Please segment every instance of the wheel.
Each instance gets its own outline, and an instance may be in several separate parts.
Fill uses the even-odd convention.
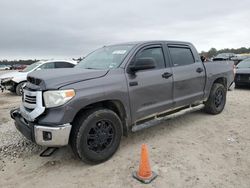
[[[20,83],[16,86],[16,87],[15,91],[18,96],[21,96],[23,92],[23,85],[27,82],[22,82]]]
[[[214,83],[216,84],[213,84],[208,100],[205,103],[205,110],[207,113],[214,114],[218,114],[222,112],[224,108],[226,101],[226,95],[227,91],[224,85],[223,85],[219,83]]]
[[[83,113],[83,115],[76,118],[72,124],[72,129],[70,137],[70,144],[74,153],[83,161],[87,163],[93,164],[97,164],[103,162],[107,160],[115,153],[119,146],[122,134],[122,124],[120,119],[116,113],[110,110],[106,109],[94,109]]]

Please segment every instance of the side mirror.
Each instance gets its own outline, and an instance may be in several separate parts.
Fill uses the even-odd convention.
[[[37,71],[42,70],[40,67],[35,70]]]
[[[205,56],[200,56],[201,61],[204,62],[205,62],[206,59]]]
[[[130,66],[130,71],[133,72],[133,73],[138,71],[141,70],[154,69],[156,67],[156,63],[154,59],[152,58],[140,58],[136,59],[136,60],[133,65]]]

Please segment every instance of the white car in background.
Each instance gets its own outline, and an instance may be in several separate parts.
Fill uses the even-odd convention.
[[[11,68],[11,66],[7,65],[1,65],[0,63],[0,70],[10,70]]]
[[[28,66],[24,69],[20,71],[16,71],[0,75],[0,88],[3,92],[4,89],[10,90],[8,91],[14,92],[18,95],[22,95],[22,88],[25,83],[26,83],[27,75],[32,72],[35,71],[47,69],[67,68],[73,68],[77,63],[76,61],[70,60],[48,60],[46,61],[39,61]]]

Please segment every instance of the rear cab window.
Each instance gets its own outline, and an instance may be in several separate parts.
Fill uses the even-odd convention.
[[[195,60],[193,54],[191,50],[188,46],[173,46],[169,45],[168,47],[171,59],[174,67],[178,66],[182,66],[191,64],[195,63]]]

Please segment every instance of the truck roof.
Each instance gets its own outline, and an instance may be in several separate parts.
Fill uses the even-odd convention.
[[[146,41],[136,41],[121,43],[111,45],[107,45],[107,46],[120,45],[138,45],[145,44],[150,43],[148,44],[153,43],[158,43],[156,42],[165,43],[180,44],[187,45],[191,45],[191,43],[189,42],[182,41],[166,40],[150,40]]]

